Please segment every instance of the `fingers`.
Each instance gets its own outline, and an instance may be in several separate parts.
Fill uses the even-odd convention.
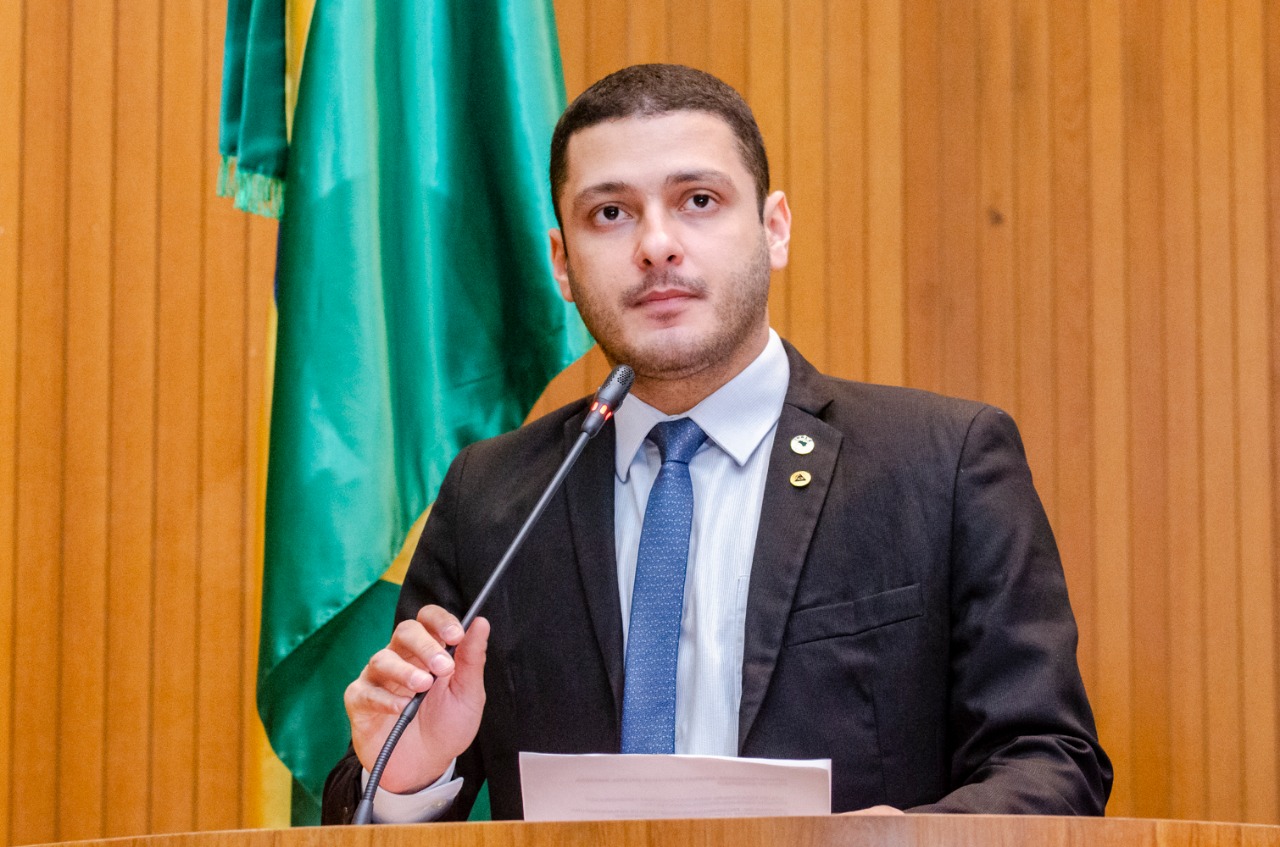
[[[441,607],[433,605],[421,607],[415,619],[433,636],[443,645],[457,645],[462,641],[464,634],[462,626],[456,617]]]
[[[444,649],[445,645],[457,643],[460,639],[461,628],[454,617],[438,607],[428,606],[421,610],[417,619],[402,621],[396,628],[388,648],[406,660],[436,676],[447,675],[453,671],[453,660]]]
[[[363,675],[348,686],[344,694],[344,703],[350,719],[358,715],[398,715],[408,703],[411,698],[408,694],[402,695],[368,683]]]
[[[362,672],[361,679],[371,685],[386,689],[397,696],[409,696],[418,692],[428,690],[434,680],[434,676],[415,663],[407,659],[391,648],[385,648],[374,654]]]

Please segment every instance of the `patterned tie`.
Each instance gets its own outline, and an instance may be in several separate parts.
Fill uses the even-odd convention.
[[[633,591],[626,660],[622,726],[622,753],[674,753],[677,658],[693,507],[693,493],[688,463],[707,436],[689,417],[657,424],[647,437],[657,445],[662,459],[661,468],[649,495],[641,533]]]

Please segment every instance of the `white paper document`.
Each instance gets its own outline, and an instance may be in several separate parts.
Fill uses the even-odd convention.
[[[783,760],[681,755],[557,755],[521,752],[519,757],[525,821],[574,821],[630,819],[823,815],[830,813],[831,760]]]

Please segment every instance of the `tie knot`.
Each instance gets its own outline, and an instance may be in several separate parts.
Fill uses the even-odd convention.
[[[706,434],[690,417],[657,423],[650,432],[648,437],[658,448],[663,463],[672,462],[688,464],[694,454],[706,439]]]

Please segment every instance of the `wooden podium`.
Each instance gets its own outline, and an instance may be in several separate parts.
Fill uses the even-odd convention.
[[[1009,816],[910,815],[904,816],[847,816],[554,823],[496,822],[204,832],[73,842],[79,847],[424,847],[664,847],[822,847],[827,844],[848,847],[1128,847],[1254,847],[1280,844],[1280,826],[1164,820]]]

